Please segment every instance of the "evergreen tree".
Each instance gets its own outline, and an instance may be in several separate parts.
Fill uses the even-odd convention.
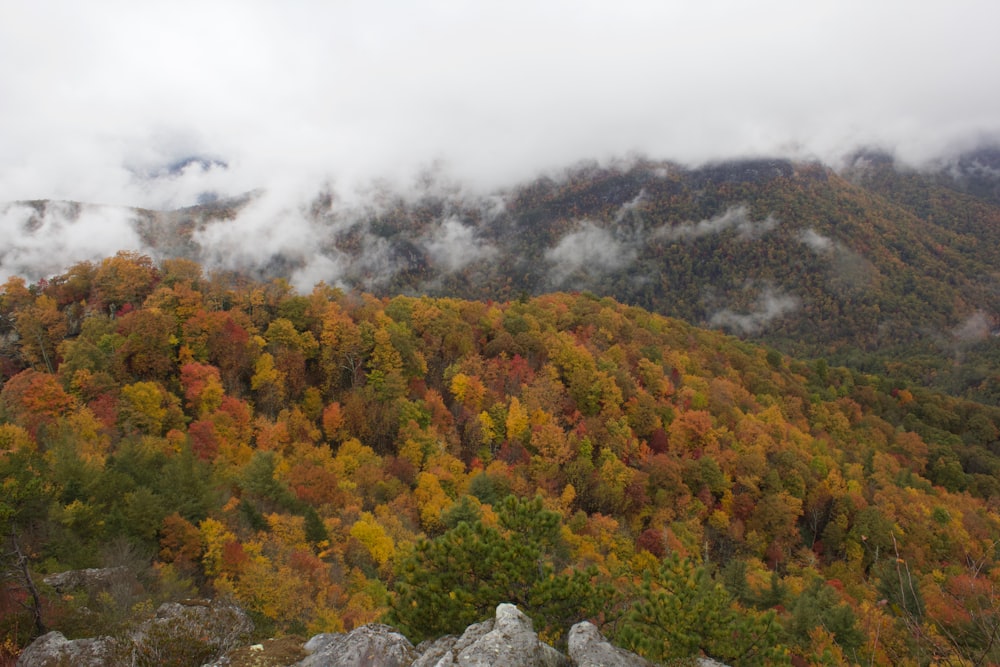
[[[625,615],[617,640],[627,648],[658,662],[689,659],[702,653],[733,665],[764,665],[789,664],[787,650],[777,642],[779,629],[773,612],[758,613],[735,606],[731,594],[719,583],[713,580],[707,569],[673,553],[662,562],[658,572],[646,576],[641,588],[639,598]]]
[[[565,632],[576,621],[595,616],[609,597],[608,588],[592,583],[593,571],[557,572],[553,556],[559,533],[560,518],[557,513],[543,510],[541,498],[527,501],[509,495],[498,508],[500,528],[487,525],[481,520],[461,523],[432,540],[421,540],[411,555],[398,565],[394,599],[389,621],[415,642],[462,631],[469,625],[491,617],[497,605],[504,602],[515,604],[532,618],[535,626],[543,631]]]

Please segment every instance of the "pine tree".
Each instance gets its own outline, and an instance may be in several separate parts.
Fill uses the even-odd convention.
[[[689,659],[702,653],[730,664],[743,665],[764,665],[789,664],[787,650],[777,642],[779,629],[772,612],[758,613],[737,608],[721,583],[714,581],[707,569],[673,553],[662,562],[658,572],[647,575],[642,585],[639,598],[625,615],[617,639],[625,647],[658,662]]]
[[[607,588],[593,583],[594,572],[577,571],[562,573],[556,571],[553,554],[559,534],[560,518],[557,513],[543,510],[541,498],[528,501],[509,496],[498,507],[499,529],[479,521],[463,522],[434,539],[419,541],[413,553],[398,565],[394,601],[388,620],[414,641],[460,632],[467,626],[492,616],[497,605],[504,602],[515,604],[532,618],[536,627],[544,631],[564,632],[576,621],[596,615],[610,595]]]

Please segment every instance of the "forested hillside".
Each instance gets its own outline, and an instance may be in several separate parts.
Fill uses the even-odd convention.
[[[281,202],[264,191],[172,212],[121,210],[58,202],[9,204],[1,213],[15,231],[9,248],[0,250],[0,267],[47,278],[42,268],[68,252],[63,238],[91,224],[108,228],[157,259],[187,258],[211,270],[267,281],[282,277],[306,292],[319,282],[389,298],[399,294],[502,301],[560,291],[586,291],[775,347],[784,353],[912,382],[993,405],[1000,401],[1000,273],[1000,210],[996,152],[983,149],[927,171],[908,169],[881,153],[860,152],[840,171],[821,164],[774,159],[736,161],[692,168],[644,159],[579,165],[491,193],[471,192],[431,169],[408,188],[376,184],[369,191],[343,196],[332,187],[303,202]],[[74,262],[51,267],[54,274]]]
[[[619,643],[662,660],[702,652],[734,664],[981,664],[1000,661],[1000,609],[994,591],[1000,580],[1000,409],[818,361],[799,362],[774,350],[587,293],[476,301],[408,296],[378,297],[321,285],[299,294],[284,279],[258,282],[205,272],[194,262],[121,253],[33,284],[14,276],[0,288],[0,527],[4,536],[3,630],[8,653],[25,644],[41,624],[75,636],[119,631],[166,599],[230,596],[253,615],[260,636],[345,629],[386,617],[415,641],[463,628],[504,601],[517,603],[555,643],[568,621],[590,618]],[[141,586],[96,597],[56,593],[39,582],[43,575],[68,569],[119,565],[132,569]],[[785,181],[823,192],[837,176],[792,173]],[[778,203],[740,214],[758,231]],[[704,202],[692,220],[726,204]],[[745,243],[734,227],[727,248]],[[856,318],[876,317],[858,301]]]

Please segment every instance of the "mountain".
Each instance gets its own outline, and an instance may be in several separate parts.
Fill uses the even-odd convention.
[[[983,148],[919,171],[896,164],[891,155],[861,150],[839,171],[820,164],[774,159],[741,160],[691,168],[640,159],[603,165],[587,163],[489,195],[472,194],[431,171],[406,192],[378,186],[361,196],[343,200],[330,189],[301,204],[276,201],[263,192],[170,212],[144,211],[89,213],[113,230],[105,255],[125,244],[158,258],[186,257],[214,270],[233,271],[257,279],[285,278],[306,291],[317,281],[381,295],[406,294],[501,300],[560,291],[587,291],[763,343],[795,356],[818,358],[992,403],[1000,401],[1000,274],[1000,205],[998,199],[1000,152]],[[54,202],[19,204],[23,221],[13,234],[20,237],[0,258],[0,265],[24,273],[65,257],[54,236],[91,224],[84,220],[90,207]],[[13,204],[3,213],[9,221],[18,217]]]

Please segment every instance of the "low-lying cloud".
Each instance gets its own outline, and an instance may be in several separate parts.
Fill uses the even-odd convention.
[[[462,269],[470,264],[492,258],[497,252],[495,248],[477,238],[473,227],[464,224],[456,218],[449,218],[436,228],[424,244],[430,257],[436,265],[445,271],[452,272]]]
[[[686,222],[674,225],[666,225],[655,230],[652,234],[653,238],[671,241],[678,240],[692,240],[706,236],[720,234],[731,229],[736,231],[738,238],[748,241],[757,239],[778,226],[778,220],[772,215],[767,216],[764,220],[755,221],[750,218],[748,206],[743,205],[731,206],[718,216],[696,222]]]
[[[958,343],[973,343],[985,340],[993,335],[995,327],[994,323],[988,314],[984,311],[980,310],[976,310],[950,332],[954,341]]]
[[[111,206],[82,205],[69,202],[50,201],[34,203],[12,203],[0,208],[0,281],[4,281],[14,274],[33,281],[62,272],[75,263],[100,259],[118,250],[135,250],[148,252],[137,231],[137,211]]]
[[[545,257],[552,265],[550,276],[553,283],[558,286],[563,285],[576,273],[582,272],[591,277],[623,268],[633,262],[638,254],[631,244],[618,240],[610,230],[600,227],[589,221],[584,221],[579,229],[563,236],[556,245],[545,252]]]
[[[728,328],[743,334],[757,334],[771,322],[777,318],[787,315],[797,310],[801,306],[799,298],[772,286],[765,286],[748,312],[740,312],[727,308],[713,314],[709,320],[709,325],[715,327]]]
[[[828,253],[834,251],[837,247],[836,242],[832,239],[819,233],[810,227],[798,233],[798,240],[818,254]]]
[[[818,255],[830,262],[830,279],[835,283],[843,288],[855,290],[868,288],[876,278],[878,272],[874,265],[866,258],[840,242],[825,235],[810,227],[799,231],[796,236],[797,240]]]

